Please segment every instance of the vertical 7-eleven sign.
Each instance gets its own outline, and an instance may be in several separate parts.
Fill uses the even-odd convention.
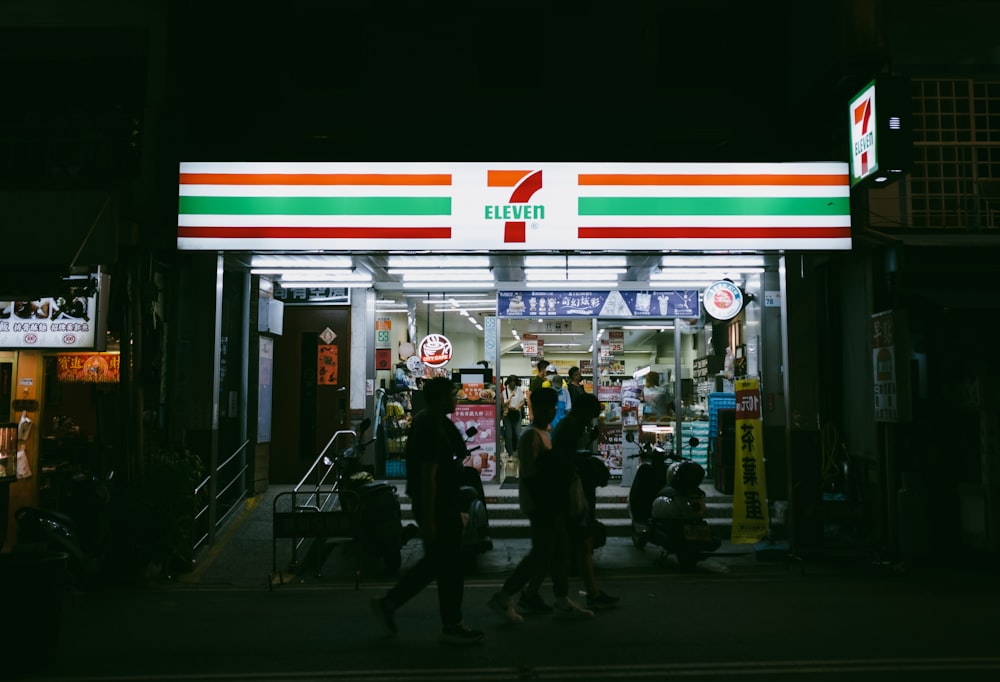
[[[875,81],[871,81],[850,102],[849,111],[851,128],[850,183],[853,186],[879,169],[877,151],[875,98],[876,92]]]
[[[735,456],[736,460],[733,503],[732,543],[737,544],[753,544],[765,538],[769,530],[769,518],[765,476],[759,379],[749,378],[736,381],[735,385],[736,397],[736,439]]]

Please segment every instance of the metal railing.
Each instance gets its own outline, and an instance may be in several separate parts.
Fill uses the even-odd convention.
[[[245,475],[248,469],[248,465],[243,454],[251,441],[245,440],[232,454],[223,461],[199,483],[194,487],[194,517],[195,537],[192,550],[196,550],[212,537],[216,531],[224,526],[235,512],[239,510],[239,502],[246,497],[247,489]],[[239,466],[225,482],[223,475],[234,464]],[[217,482],[215,496],[209,495],[213,479]],[[242,489],[234,488],[242,483]]]
[[[325,511],[339,494],[336,478],[325,487],[335,473],[338,455],[357,442],[358,434],[354,429],[336,430],[299,482],[293,487],[289,494],[293,511],[305,511],[320,512]],[[307,538],[303,537],[291,538],[292,548],[292,563],[297,564],[298,550]],[[335,446],[338,439],[348,435],[352,440],[347,446],[337,449]],[[299,501],[299,495],[306,495],[304,501]]]

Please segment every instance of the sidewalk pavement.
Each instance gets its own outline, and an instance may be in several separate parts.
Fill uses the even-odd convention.
[[[303,543],[293,550],[293,541],[288,539],[273,540],[274,497],[289,488],[271,485],[268,491],[244,501],[245,507],[220,534],[214,545],[197,558],[192,571],[174,576],[177,584],[270,588],[290,584],[339,584],[355,582],[392,582],[397,575],[385,567],[381,559],[362,551],[359,576],[357,547],[347,538]],[[599,576],[603,573],[641,573],[661,571],[680,572],[673,556],[663,557],[660,548],[650,545],[640,549],[633,546],[630,538],[610,536],[606,545],[594,551],[594,561]],[[699,570],[720,573],[789,569],[785,561],[760,561],[753,545],[736,545],[724,540],[719,549],[699,564]],[[475,568],[468,579],[500,579],[510,573],[530,548],[529,538],[493,538],[494,548],[478,556]],[[402,552],[402,571],[422,556],[422,548],[418,538],[405,543]],[[487,499],[512,495],[509,490],[501,491],[496,483],[484,486]],[[612,497],[627,494],[627,490],[616,486],[603,494]]]

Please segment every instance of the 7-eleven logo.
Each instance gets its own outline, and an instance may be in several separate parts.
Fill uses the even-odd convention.
[[[878,169],[876,139],[875,82],[868,85],[851,103],[850,107],[851,125],[851,161],[852,179],[859,180]]]
[[[542,171],[504,170],[488,170],[487,187],[513,187],[508,203],[499,205],[485,205],[485,219],[490,220],[505,220],[504,235],[504,243],[522,243],[526,241],[526,220],[544,219],[545,206],[541,205],[532,205],[528,203],[532,197],[542,186]]]

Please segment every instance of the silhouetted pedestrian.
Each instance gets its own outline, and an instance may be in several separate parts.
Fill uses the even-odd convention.
[[[457,403],[457,389],[448,377],[436,377],[425,382],[423,389],[426,408],[415,416],[408,437],[406,449],[407,475],[407,492],[412,502],[412,511],[419,525],[425,553],[385,596],[372,600],[372,607],[391,634],[396,634],[395,611],[426,587],[433,580],[437,581],[439,607],[442,626],[441,640],[447,643],[463,644],[480,642],[484,637],[483,632],[469,628],[462,619],[464,580],[461,543],[463,527],[458,491],[461,484],[460,465],[467,452],[461,433],[449,417]]]

